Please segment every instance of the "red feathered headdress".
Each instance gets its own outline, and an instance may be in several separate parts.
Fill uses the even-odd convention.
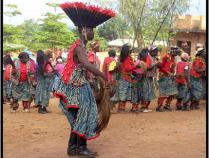
[[[60,6],[64,11],[67,15],[73,22],[76,26],[85,26],[89,27],[94,28],[103,23],[111,18],[115,16],[115,12],[109,9],[103,9],[99,7],[85,4],[81,2],[65,2],[67,3],[60,4]]]

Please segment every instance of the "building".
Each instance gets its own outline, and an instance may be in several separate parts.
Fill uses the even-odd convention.
[[[170,31],[176,34],[175,35],[175,36],[171,38],[170,43],[172,45],[176,45],[180,47],[183,41],[186,41],[189,46],[189,51],[191,56],[192,55],[193,57],[195,50],[196,52],[196,46],[198,45],[202,45],[204,48],[206,45],[206,17],[204,16],[198,16],[187,15],[183,16],[178,16],[174,17],[174,23]]]

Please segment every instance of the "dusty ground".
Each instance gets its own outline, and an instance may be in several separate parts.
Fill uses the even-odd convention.
[[[113,114],[107,129],[103,132],[99,138],[89,141],[89,148],[96,150],[99,154],[99,158],[206,158],[206,115],[205,102],[201,102],[201,109],[199,110],[187,112],[177,111],[172,112],[158,113],[154,111],[150,113],[136,114],[126,113],[128,114]],[[17,113],[10,113],[8,104],[4,105],[3,128],[3,158],[67,158],[66,151],[70,128],[65,117],[57,106],[58,102],[54,97],[50,102],[50,110],[52,113],[44,115],[38,114],[36,109],[32,109],[32,113],[22,113],[22,106]],[[152,102],[151,109],[155,109],[156,102]],[[129,106],[127,110],[131,109]]]

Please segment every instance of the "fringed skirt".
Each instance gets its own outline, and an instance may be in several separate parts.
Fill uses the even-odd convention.
[[[31,99],[30,91],[29,86],[29,82],[27,81],[22,81],[24,82],[20,82],[17,84],[13,84],[12,89],[12,95],[15,100],[28,101]]]
[[[142,85],[142,95],[143,101],[150,101],[154,99],[155,99],[155,91],[154,82],[152,77],[145,77],[147,78],[143,78]]]
[[[96,102],[91,88],[89,84],[90,83],[85,83],[80,86],[75,86],[71,84],[66,84],[61,80],[59,85],[56,90],[57,91],[53,94],[57,97],[60,98],[60,106],[67,118],[71,126],[71,131],[79,135],[80,136],[85,138],[89,140],[90,139],[96,138],[99,134],[97,134],[95,130],[97,126],[97,115],[98,115]]]
[[[159,93],[160,97],[167,97],[172,95],[176,95],[178,93],[177,88],[177,86],[174,78],[172,77],[162,76],[164,77],[160,77],[159,80]]]
[[[3,95],[4,97],[11,98],[12,96],[12,82],[10,81],[3,81]]]

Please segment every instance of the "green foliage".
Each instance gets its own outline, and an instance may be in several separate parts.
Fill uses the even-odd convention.
[[[107,39],[107,40],[111,40],[117,38],[123,38],[130,37],[136,39],[138,45],[142,46],[149,45],[152,41],[159,27],[161,22],[165,16],[169,8],[174,0],[119,0],[117,5],[113,5],[114,2],[107,1],[103,0],[97,0],[102,6],[109,3],[110,8],[114,7],[114,10],[118,11],[116,18],[109,21],[100,27],[99,28],[99,35]],[[177,15],[181,15],[187,11],[189,7],[189,0],[182,1],[180,0],[175,0],[175,5],[171,9],[160,31],[159,32],[156,40],[163,40],[168,44],[169,39],[175,34],[169,32],[172,25],[173,20],[173,16]]]
[[[37,21],[31,20],[33,19],[27,20],[26,20],[21,24],[16,26],[12,25],[6,24],[3,25],[3,31],[4,51],[11,51],[22,50],[25,48],[27,48],[31,50],[46,49],[51,48],[54,50],[57,48],[69,48],[69,47],[78,37],[78,33],[77,31],[73,29],[69,29],[69,27],[64,23],[60,21],[67,16],[63,15],[65,14],[47,13],[44,15],[44,19],[41,19]],[[100,46],[101,50],[105,50],[107,46],[107,44],[106,40],[98,35],[97,30],[96,31],[95,36],[95,40],[100,42]],[[11,47],[11,44],[19,44],[23,46],[24,47]],[[57,6],[57,4],[46,4],[49,6],[54,8],[54,10]]]
[[[14,4],[7,4],[6,7],[10,10],[5,12],[4,13],[4,14],[10,17],[14,17],[15,16],[23,14],[18,10],[18,6]]]
[[[107,48],[107,42],[105,38],[99,36],[98,31],[99,30],[95,30],[94,39],[94,41],[98,41],[100,46],[100,51],[105,51]]]
[[[104,24],[99,27],[98,28],[98,32],[100,36],[105,38],[106,39],[110,41],[111,40],[113,40],[119,38],[125,38],[130,35],[127,33],[131,30],[130,29],[125,20],[121,15],[116,15],[118,16],[108,21]]]

